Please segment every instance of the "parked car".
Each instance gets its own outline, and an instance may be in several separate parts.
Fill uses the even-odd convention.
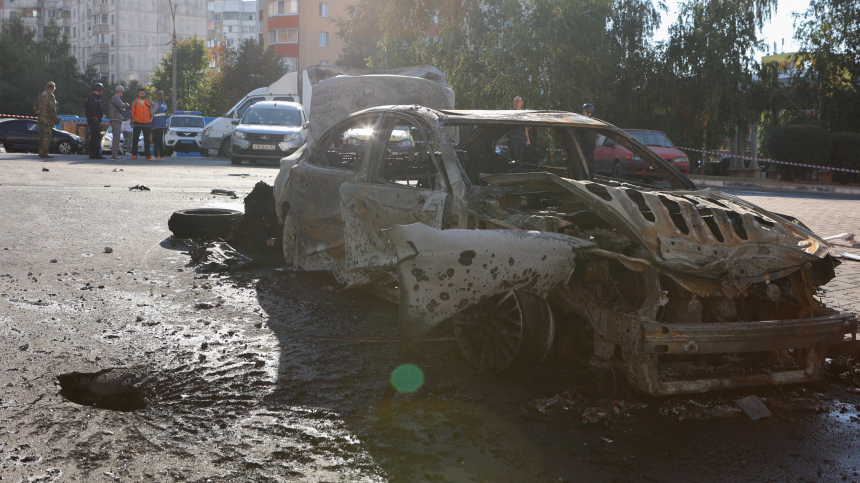
[[[425,335],[442,323],[450,323],[462,355],[479,370],[503,371],[528,359],[545,357],[559,332],[577,342],[560,347],[604,368],[619,367],[641,392],[663,395],[756,385],[819,380],[828,346],[857,331],[855,316],[828,308],[817,297],[820,287],[832,279],[839,261],[830,255],[831,246],[792,217],[769,212],[736,197],[711,189],[700,190],[671,163],[633,136],[604,122],[567,112],[437,110],[413,105],[376,107],[352,114],[284,160],[274,186],[276,210],[283,225],[283,252],[288,265],[306,270],[330,270],[345,289],[362,288],[399,304],[401,338],[405,352],[412,352]],[[668,182],[667,189],[590,175],[575,132],[585,129],[604,136],[631,151]],[[525,165],[498,153],[495,148],[509,130],[530,126],[547,149],[546,157]],[[415,156],[396,158],[387,148],[393,131],[406,130],[415,142]],[[359,129],[368,142],[346,142]]]
[[[112,127],[109,127],[102,137],[101,144],[101,148],[104,153],[110,153],[112,149],[112,140],[113,134]],[[142,132],[138,137],[138,146],[137,153],[144,153],[144,138]],[[126,154],[122,147],[124,146],[126,134],[125,132],[121,132],[120,145],[120,154]]]
[[[300,104],[292,102],[274,101],[261,101],[250,107],[245,113],[241,120],[237,119],[232,121],[235,127],[231,144],[231,164],[240,164],[244,158],[254,163],[258,160],[272,160],[276,161],[294,152],[305,143],[309,126],[304,109]]]
[[[31,119],[11,118],[9,119],[0,119],[0,141],[6,152],[22,151],[27,152],[39,152],[39,131],[37,121]],[[52,142],[50,148],[51,152],[62,154],[75,154],[83,151],[85,145],[81,137],[71,133],[52,128]]]
[[[645,161],[624,147],[617,144],[611,138],[601,135],[597,139],[595,151],[595,162],[597,174],[620,178],[640,178],[650,180],[659,180],[664,178]],[[659,131],[634,129],[623,130],[671,164],[676,169],[685,175],[689,175],[690,166],[688,158],[685,153],[677,149],[665,134]]]
[[[203,148],[201,140],[201,135],[205,125],[204,119],[200,111],[176,111],[168,120],[168,128],[164,138],[165,155],[170,156],[175,152],[182,152],[187,153],[194,152],[198,152],[205,157],[209,157],[209,150]]]

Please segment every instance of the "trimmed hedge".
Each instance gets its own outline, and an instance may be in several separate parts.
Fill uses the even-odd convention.
[[[831,135],[832,143],[832,150],[830,160],[830,165],[834,167],[860,170],[860,133],[850,132],[838,132]],[[856,182],[860,179],[860,175],[849,173],[836,173],[836,180],[843,182]]]
[[[788,125],[771,128],[764,144],[767,156],[775,160],[820,166],[831,166],[830,159],[832,149],[831,135],[822,127],[811,125]],[[809,168],[803,168],[785,165],[777,165],[784,179],[791,180],[802,180],[804,172]]]

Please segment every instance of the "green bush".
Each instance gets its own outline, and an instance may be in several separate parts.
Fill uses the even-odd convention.
[[[832,143],[832,149],[830,159],[830,165],[834,167],[860,170],[860,133],[850,132],[838,132],[831,135]],[[844,183],[860,181],[860,174],[844,173],[836,173],[835,179]]]
[[[765,140],[765,149],[768,157],[774,160],[820,166],[829,166],[832,147],[831,135],[822,127],[811,125],[788,125],[771,128]],[[792,180],[801,180],[809,168],[805,168],[785,165],[777,165],[783,179]]]

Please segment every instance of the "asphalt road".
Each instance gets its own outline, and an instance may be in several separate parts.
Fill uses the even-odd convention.
[[[275,166],[233,165],[220,158],[180,157],[162,161],[95,162],[82,156],[59,157],[45,163],[34,155],[0,154],[0,201],[3,229],[0,233],[0,482],[99,482],[450,481],[455,482],[664,481],[859,481],[860,397],[834,379],[810,385],[723,392],[694,397],[644,398],[619,389],[599,392],[590,372],[559,363],[536,364],[504,377],[474,373],[449,341],[425,344],[414,362],[424,371],[424,387],[411,394],[397,394],[384,411],[378,408],[400,356],[397,343],[344,341],[349,338],[381,340],[397,338],[396,308],[358,293],[337,293],[334,281],[325,275],[293,273],[272,266],[226,275],[197,272],[183,246],[171,246],[166,222],[174,210],[201,207],[241,208],[241,198],[259,181],[273,182]],[[780,212],[794,214],[823,235],[860,228],[857,200],[737,191],[740,196]],[[112,402],[126,411],[103,409],[70,401],[75,374],[101,372],[106,387],[128,389]],[[757,394],[775,415],[753,422],[734,407],[734,399]],[[857,284],[840,281],[830,296],[837,305],[856,306]],[[584,424],[582,415],[591,408],[607,415],[596,424]],[[839,277],[849,280],[857,275],[857,263],[840,266]],[[237,191],[240,200],[209,194],[215,188]],[[135,185],[146,185],[151,191],[129,191]]]

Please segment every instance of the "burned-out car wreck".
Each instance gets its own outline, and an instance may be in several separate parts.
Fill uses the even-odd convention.
[[[719,190],[700,190],[670,164],[618,128],[601,121],[566,112],[439,110],[416,106],[385,106],[354,113],[283,160],[275,187],[276,206],[284,227],[284,254],[288,264],[308,270],[330,270],[347,289],[362,288],[399,303],[401,335],[408,350],[439,324],[451,322],[461,351],[471,364],[483,370],[502,371],[524,360],[547,356],[557,333],[575,334],[594,366],[621,365],[632,384],[643,393],[661,395],[756,385],[813,381],[820,378],[828,346],[857,331],[854,317],[828,308],[820,301],[820,288],[834,277],[837,261],[829,255],[830,246],[794,218],[769,212]],[[630,149],[664,177],[665,188],[590,174],[579,140],[584,135],[603,135]],[[507,154],[506,137],[513,129],[526,127],[533,145],[528,159],[516,161]]]

